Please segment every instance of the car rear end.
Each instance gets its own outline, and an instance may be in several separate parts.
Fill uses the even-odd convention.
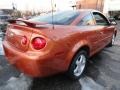
[[[5,53],[5,57],[6,55],[7,59],[10,63],[11,64],[18,68],[21,72],[23,72],[28,75],[34,77],[42,76],[40,77],[46,76],[50,74],[50,72],[45,72],[46,70],[43,64],[46,59],[47,61],[49,57],[50,59],[50,55],[48,54],[52,48],[51,46],[52,46],[51,40],[49,39],[40,32],[40,28],[38,31],[37,28],[33,27],[36,24],[25,22],[24,23],[28,25],[20,25],[16,24],[16,22],[13,23],[8,25],[6,34],[5,38],[3,42],[3,46]],[[36,30],[39,32],[37,33],[33,32]]]

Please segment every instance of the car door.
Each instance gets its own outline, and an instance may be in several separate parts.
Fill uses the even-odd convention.
[[[90,13],[86,15],[82,18],[81,19],[77,25],[80,29],[82,27],[84,31],[85,29],[86,34],[86,38],[89,42],[92,48],[91,47],[91,52],[95,52],[99,49],[97,48],[100,48],[99,43],[101,41],[99,41],[101,37],[100,30],[101,29],[97,29],[95,25],[95,23],[93,17],[91,13]]]
[[[93,12],[93,15],[96,25],[95,24],[96,28],[100,30],[99,33],[100,31],[100,37],[102,37],[98,39],[100,39],[100,44],[99,44],[101,48],[105,47],[110,41],[113,33],[114,27],[110,25],[110,24],[106,17],[102,14],[98,12]]]

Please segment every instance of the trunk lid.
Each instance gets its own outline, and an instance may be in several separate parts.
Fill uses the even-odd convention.
[[[27,50],[29,46],[30,41],[32,33],[32,28],[24,27],[26,26],[14,25],[10,25],[7,29],[6,36],[6,40],[13,46],[19,50],[24,52],[27,51]],[[21,42],[21,41],[25,35],[26,39],[27,37],[27,42],[24,46]]]
[[[29,45],[31,42],[31,38],[33,31],[33,30],[38,29],[39,30],[47,27],[45,27],[46,25],[46,23],[38,22],[40,23],[34,22],[23,20],[9,20],[8,22],[11,24],[9,25],[8,26],[6,34],[6,39],[11,45],[19,50],[24,52],[28,50],[29,46]],[[27,38],[27,42],[24,46],[21,42],[24,36],[25,37]]]

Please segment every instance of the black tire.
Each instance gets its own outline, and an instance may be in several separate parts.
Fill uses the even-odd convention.
[[[113,34],[111,41],[107,46],[108,47],[112,47],[114,44],[113,39],[113,37],[115,42],[115,34]]]
[[[80,78],[85,72],[87,62],[88,58],[87,51],[83,50],[80,50],[74,57],[72,61],[68,71],[67,74],[72,80],[76,80]],[[75,72],[74,72],[77,66],[76,61],[77,63],[77,61],[80,56],[80,55],[84,55],[85,59],[85,67],[84,67],[82,72],[78,75],[75,75]]]

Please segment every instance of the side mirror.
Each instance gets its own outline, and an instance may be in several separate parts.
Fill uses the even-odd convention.
[[[117,23],[114,18],[109,18],[110,24],[113,25],[117,25]]]

